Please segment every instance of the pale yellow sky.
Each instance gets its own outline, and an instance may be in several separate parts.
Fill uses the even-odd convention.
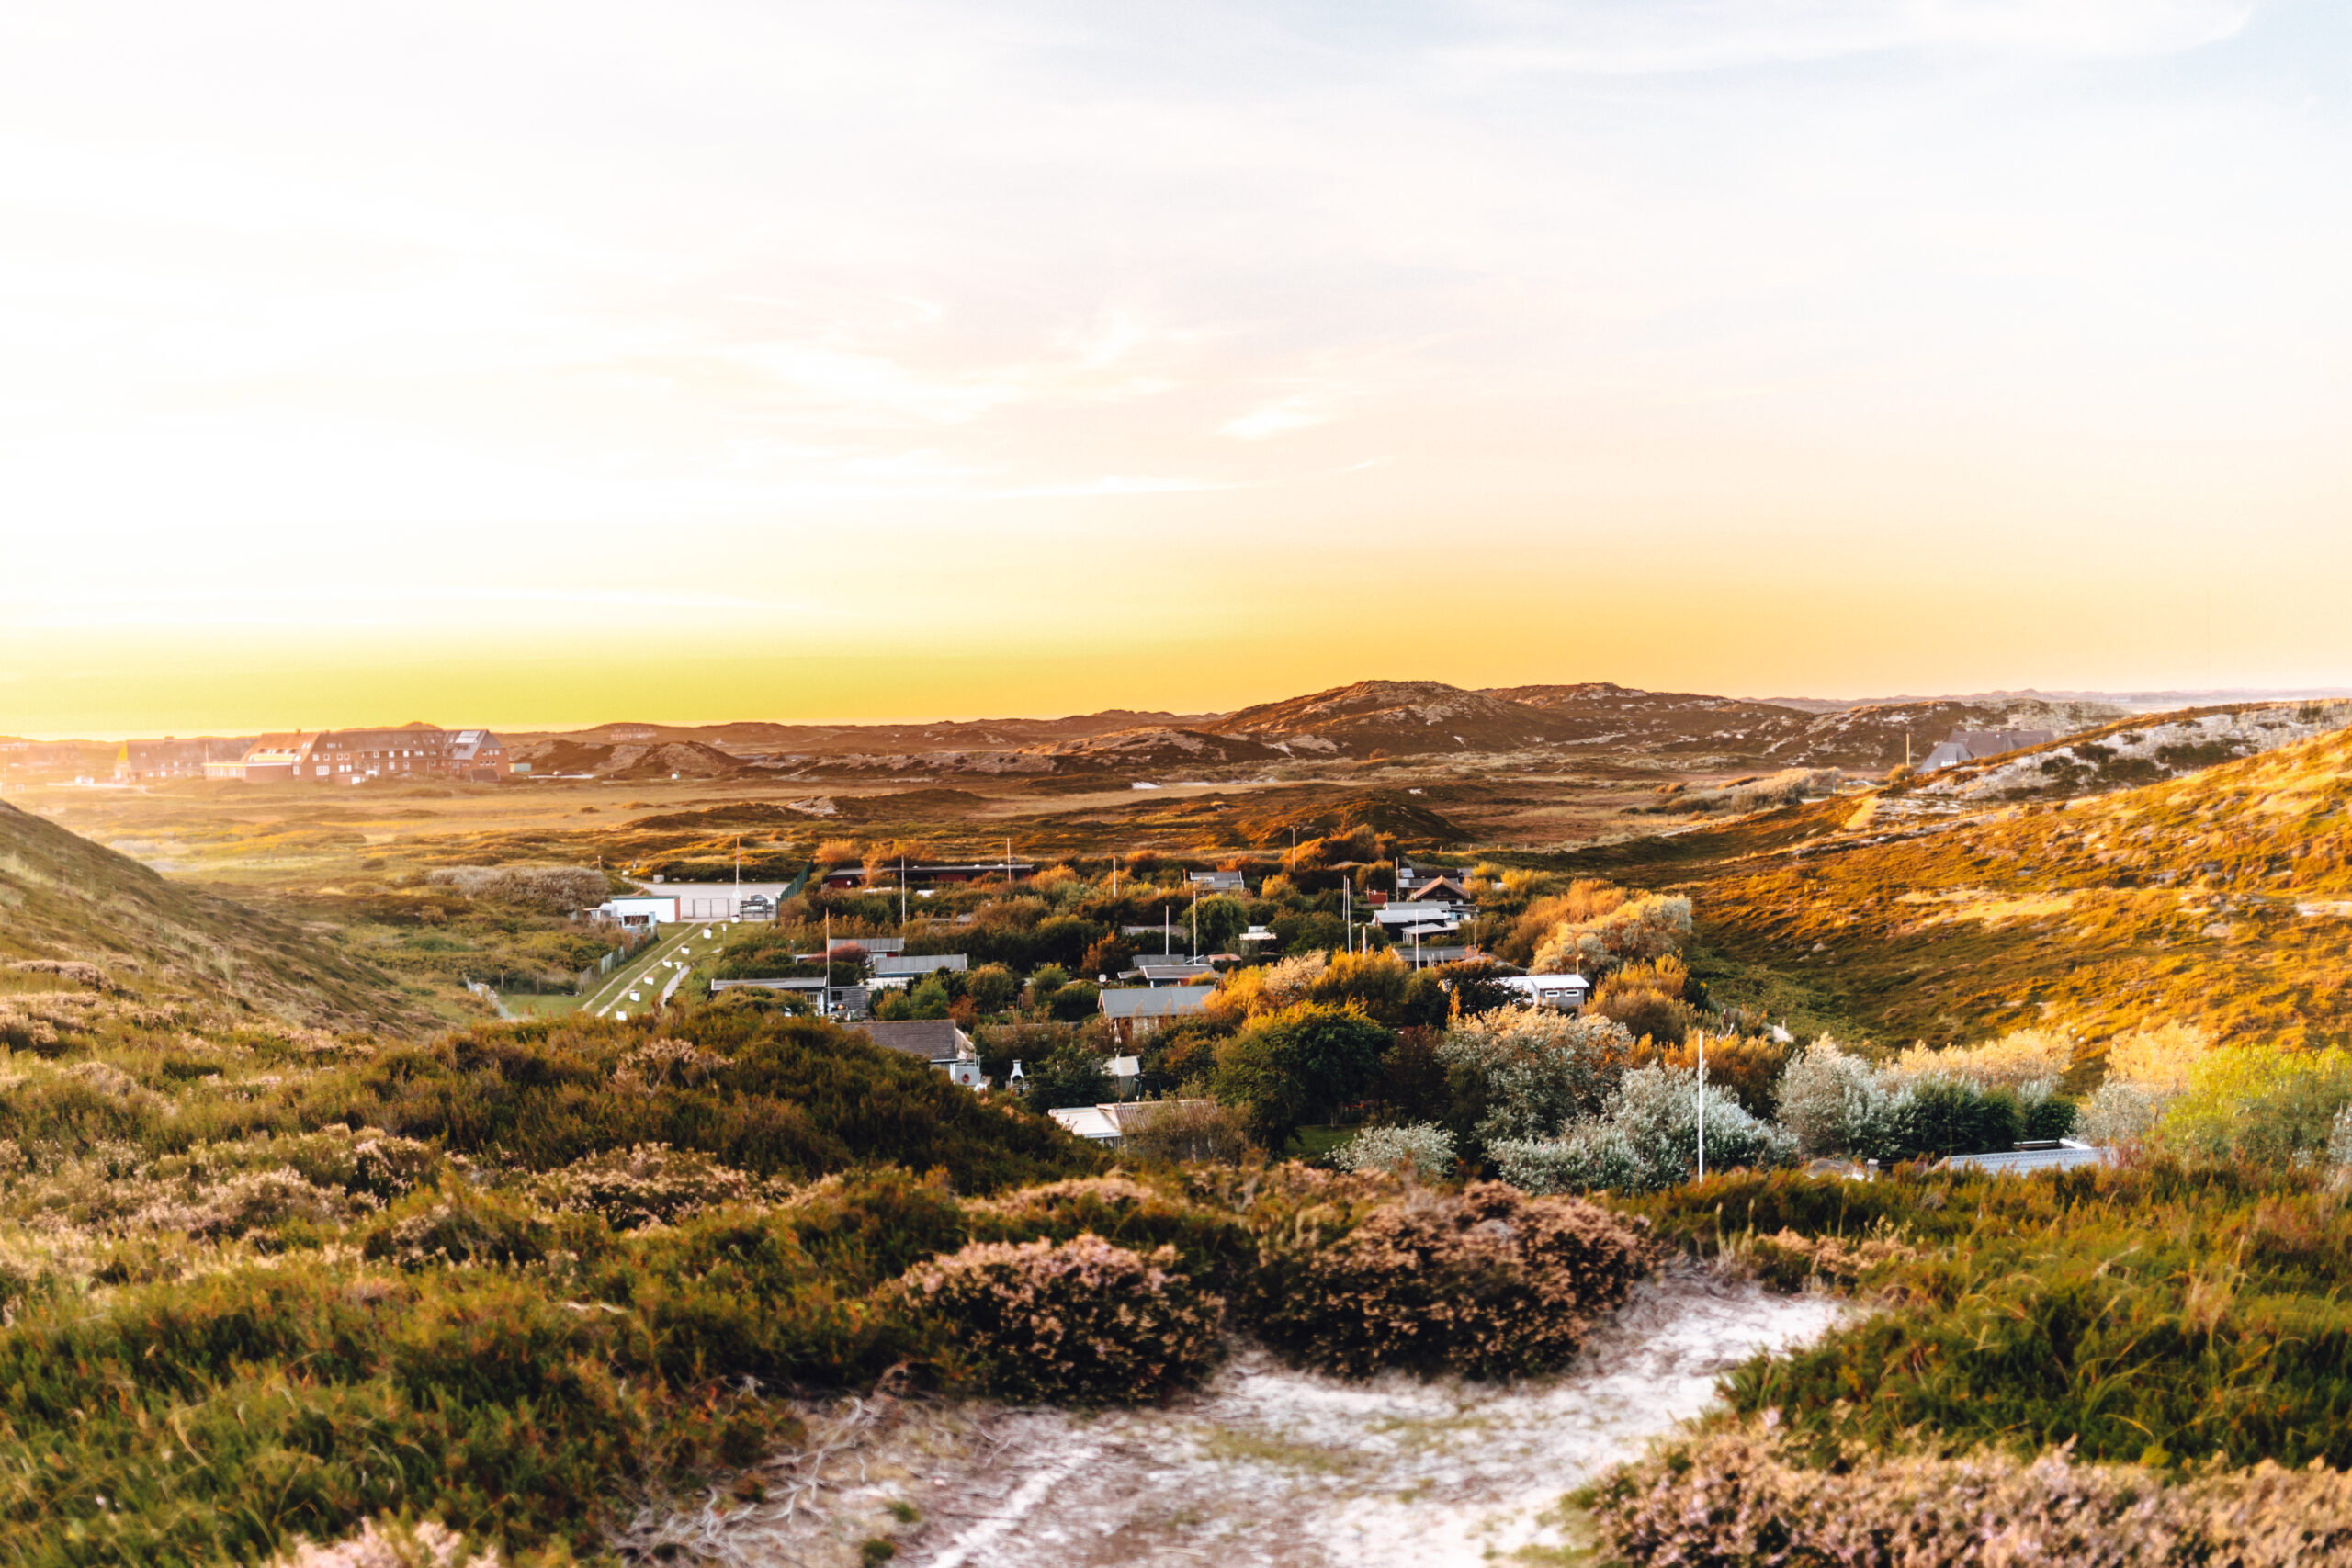
[[[1492,683],[1590,679],[1749,694],[2351,683],[2352,318],[2352,30],[2335,6],[2213,0],[1857,0],[1459,6],[428,5],[382,10],[227,3],[30,5],[0,15],[0,733],[189,731],[422,718],[505,726],[1230,706],[1367,675]]]

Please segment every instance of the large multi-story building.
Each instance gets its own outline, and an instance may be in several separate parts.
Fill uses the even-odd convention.
[[[123,742],[116,756],[114,773],[118,782],[140,782],[207,777],[209,768],[215,763],[240,761],[254,745],[254,737],[179,739],[167,736],[161,739],[133,739]]]
[[[378,779],[440,777],[494,782],[510,772],[503,744],[488,730],[451,731],[420,722],[394,728],[279,733],[259,736],[238,761],[207,765],[207,777],[240,779],[249,783],[283,782],[356,784]]]

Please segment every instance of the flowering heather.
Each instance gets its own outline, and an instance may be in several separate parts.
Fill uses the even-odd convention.
[[[1329,1240],[1307,1219],[1266,1234],[1251,1325],[1271,1346],[1308,1365],[1347,1376],[1365,1376],[1390,1367],[1497,1379],[1557,1371],[1572,1360],[1598,1317],[1618,1305],[1650,1262],[1649,1247],[1634,1229],[1605,1211],[1577,1199],[1531,1197],[1502,1182],[1479,1182],[1454,1196],[1419,1190],[1373,1209],[1343,1235]]]
[[[2245,1470],[2203,1469],[2177,1481],[2140,1465],[2078,1463],[2063,1446],[2030,1461],[1998,1454],[1871,1459],[1859,1451],[1829,1470],[1799,1463],[1761,1423],[1702,1438],[1622,1472],[1589,1496],[1601,1539],[1613,1555],[1652,1568],[2333,1568],[2352,1563],[2352,1475],[2321,1467],[2289,1471],[2266,1461]]]
[[[1178,1269],[1172,1247],[1142,1256],[1086,1234],[1068,1242],[979,1243],[910,1271],[901,1287],[909,1303],[944,1326],[956,1352],[989,1393],[1017,1400],[1143,1402],[1163,1398],[1197,1380],[1215,1360],[1223,1301],[1200,1290]]]

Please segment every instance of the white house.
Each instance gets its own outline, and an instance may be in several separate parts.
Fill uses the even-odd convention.
[[[1589,996],[1590,984],[1580,975],[1531,975],[1500,977],[1498,983],[1517,993],[1524,1003],[1572,1011],[1581,1010]]]
[[[643,928],[660,924],[676,923],[680,919],[676,897],[616,897],[592,911],[594,919],[622,926]]]

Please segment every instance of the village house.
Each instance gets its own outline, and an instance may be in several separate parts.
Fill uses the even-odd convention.
[[[495,735],[485,729],[466,729],[455,732],[449,743],[448,762],[455,776],[473,782],[496,783],[510,775],[510,767],[504,747]]]
[[[914,1056],[946,1073],[952,1082],[966,1088],[980,1088],[983,1081],[974,1043],[952,1020],[894,1021],[868,1021],[854,1027],[879,1046]]]
[[[449,731],[420,721],[399,727],[313,732],[278,732],[256,737],[236,759],[205,761],[205,777],[254,783],[361,784],[375,779],[447,777],[495,783],[512,772],[502,741],[485,729]]]
[[[1206,1108],[1215,1102],[1203,1100],[1164,1100],[1130,1101],[1050,1110],[1047,1115],[1072,1134],[1114,1149],[1157,1117],[1171,1110]]]
[[[1101,991],[1099,1007],[1123,1045],[1132,1045],[1171,1020],[1202,1013],[1214,991],[1204,985],[1141,988],[1115,988]]]
[[[243,758],[254,743],[254,738],[202,738],[187,739],[166,737],[161,739],[134,739],[124,742],[117,754],[114,774],[118,782],[138,783],[208,777],[208,769],[212,763],[235,761]]]

